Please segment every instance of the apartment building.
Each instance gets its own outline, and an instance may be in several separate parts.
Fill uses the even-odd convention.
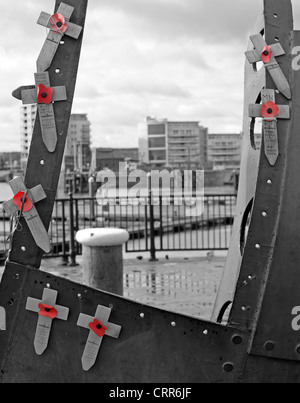
[[[238,133],[233,134],[208,134],[208,160],[212,165],[214,170],[236,170],[240,168],[241,158],[242,134]]]
[[[148,117],[144,123],[139,125],[139,157],[140,163],[145,163],[157,168],[169,167],[173,169],[204,169],[207,165],[207,128],[202,127],[199,122],[181,122],[169,121],[166,119],[160,120]]]

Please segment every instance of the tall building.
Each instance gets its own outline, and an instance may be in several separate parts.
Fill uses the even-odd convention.
[[[21,144],[21,170],[25,170],[27,163],[32,136],[36,115],[37,111],[37,107],[36,103],[31,105],[27,105],[21,106],[20,113],[20,122]]]
[[[160,120],[148,117],[145,123],[139,125],[139,159],[141,163],[145,163],[158,168],[169,167],[175,169],[201,169],[206,167],[207,163],[207,128],[202,127],[199,122],[171,122],[166,119]]]
[[[91,159],[91,134],[90,123],[87,117],[87,114],[72,114],[70,119],[67,139],[65,153],[65,171],[87,171],[90,169]]]
[[[214,170],[222,170],[226,169],[231,170],[235,170],[240,168],[241,156],[242,134],[208,134],[208,161],[212,163]]]

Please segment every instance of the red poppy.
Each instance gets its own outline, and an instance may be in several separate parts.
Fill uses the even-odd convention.
[[[50,19],[50,22],[53,24],[51,28],[53,32],[64,34],[66,31],[68,27],[62,14],[56,13],[58,14],[54,14]]]
[[[261,59],[264,63],[270,63],[272,55],[272,50],[271,46],[265,46],[262,52]]]
[[[19,207],[19,211],[21,211],[24,195],[25,197],[25,192],[21,192],[21,191],[14,196],[13,201],[14,204]],[[26,194],[25,201],[23,207],[23,212],[27,212],[31,210],[33,207],[34,206]]]
[[[38,94],[37,101],[40,105],[41,104],[43,103],[48,105],[52,102],[53,90],[51,87],[47,87],[42,84],[41,83],[38,87]]]
[[[89,324],[90,329],[95,333],[98,335],[96,336],[103,337],[105,334],[106,330],[108,330],[105,326],[96,319],[94,319],[94,321]]]
[[[37,306],[40,308],[39,315],[45,317],[52,318],[50,319],[54,319],[56,318],[58,313],[56,309],[54,307],[41,303]]]
[[[274,120],[279,113],[279,109],[277,105],[273,102],[271,101],[269,101],[267,102],[261,106],[261,114],[264,119],[268,121],[270,121]]]

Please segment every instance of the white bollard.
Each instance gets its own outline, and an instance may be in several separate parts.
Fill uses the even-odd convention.
[[[107,228],[97,228],[95,229],[87,229],[79,231],[76,235],[76,239],[83,247],[83,279],[85,284],[89,286],[122,296],[123,294],[123,245],[130,239],[127,230]]]

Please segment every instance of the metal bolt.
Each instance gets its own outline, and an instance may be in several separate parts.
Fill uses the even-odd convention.
[[[265,343],[264,347],[266,351],[269,351],[270,352],[274,350],[275,348],[275,343],[271,341],[270,341],[266,343]]]
[[[236,335],[232,337],[232,342],[233,344],[238,345],[242,344],[243,340],[243,338],[241,336],[237,335]]]

